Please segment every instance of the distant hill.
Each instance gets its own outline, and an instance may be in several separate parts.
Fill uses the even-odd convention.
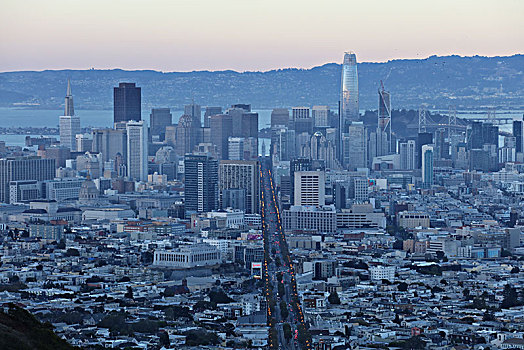
[[[10,106],[35,103],[41,108],[57,108],[63,105],[67,78],[71,78],[76,107],[80,109],[112,109],[112,87],[123,81],[136,82],[142,89],[144,109],[167,106],[178,110],[193,99],[201,105],[227,106],[236,103],[250,103],[256,108],[263,108],[322,105],[330,105],[333,109],[338,105],[341,68],[339,64],[331,63],[309,69],[283,69],[264,72],[205,71],[164,73],[156,71],[92,70],[25,71],[0,73],[0,106]],[[377,90],[382,79],[387,90],[391,91],[393,108],[416,108],[422,103],[427,103],[430,108],[447,108],[451,104],[465,108],[481,108],[492,105],[501,108],[524,108],[524,54],[505,57],[470,57],[450,56],[442,57],[432,56],[426,59],[394,60],[384,63],[359,63],[360,109],[377,109]]]
[[[0,310],[0,349],[9,350],[69,350],[76,349],[64,340],[57,336],[53,331],[51,326],[47,324],[43,324],[27,311],[13,304],[4,304],[3,307],[7,308],[6,312]]]

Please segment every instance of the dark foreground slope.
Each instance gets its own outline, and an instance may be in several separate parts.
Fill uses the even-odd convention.
[[[15,305],[11,304],[8,306],[4,306],[4,309],[0,309],[0,349],[7,350],[31,350],[35,349],[42,350],[69,350],[74,348],[64,340],[58,337],[53,331],[50,325],[40,323],[36,318],[27,311]]]

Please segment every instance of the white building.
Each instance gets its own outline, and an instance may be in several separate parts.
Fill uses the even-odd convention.
[[[229,137],[228,140],[228,156],[229,160],[243,160],[244,158],[244,138],[238,137]]]
[[[262,223],[261,215],[259,214],[245,214],[244,217],[244,224],[250,227],[261,227]]]
[[[372,266],[369,268],[370,276],[371,280],[377,281],[385,279],[385,280],[394,281],[395,279],[395,273],[396,269],[395,266],[385,266],[379,265],[381,266]]]
[[[328,106],[313,106],[312,111],[312,115],[314,122],[314,126],[317,127],[324,127],[329,126],[329,119],[328,121],[330,111]]]
[[[70,81],[68,80],[67,90],[65,98],[65,104],[64,115],[59,117],[60,141],[61,146],[66,147],[73,151],[76,151],[76,135],[81,132],[80,122],[80,118],[74,114],[73,95],[72,97]]]
[[[410,170],[415,169],[416,161],[415,153],[416,151],[416,144],[415,140],[409,140],[406,142],[402,142],[399,144],[400,156],[400,168],[404,170]]]
[[[294,204],[297,206],[313,206],[320,207],[325,205],[325,175],[324,171],[298,171],[294,173]]]
[[[147,126],[146,122],[142,120],[143,121],[129,121],[126,126],[127,132],[127,171],[130,178],[140,181],[147,181],[148,167],[148,139]]]
[[[86,179],[80,178],[60,178],[62,179],[49,180],[44,182],[42,187],[45,189],[45,199],[58,201],[58,202],[69,199],[73,199],[77,200],[79,196],[80,189],[85,180]]]
[[[80,118],[77,116],[60,116],[59,118],[60,138],[60,142],[61,146],[69,148],[70,150],[77,151],[76,140],[76,135],[81,132],[80,122]]]
[[[225,261],[228,260],[232,260],[233,255],[233,251],[231,245],[231,241],[227,239],[223,239],[205,238],[207,239],[203,239],[203,242],[212,246],[218,249],[220,253],[221,259]]]
[[[282,210],[282,217],[283,227],[285,231],[302,230],[313,230],[321,232],[330,233],[336,232],[337,226],[337,214],[334,206],[324,206],[320,207],[310,206],[291,206],[290,210]]]
[[[216,265],[221,263],[220,251],[215,247],[204,243],[196,244],[180,247],[174,250],[155,250],[153,264],[157,266],[161,266],[175,268],[191,268],[201,266],[207,266]]]
[[[353,205],[350,210],[344,209],[340,212],[337,213],[337,227],[340,228],[354,229],[359,228],[379,228],[386,229],[386,218],[383,212],[374,212],[371,204],[363,204],[361,205]]]
[[[240,228],[244,226],[244,212],[240,210],[232,209],[228,208],[227,210],[221,211],[216,211],[208,212],[207,215],[208,218],[220,218],[224,219],[226,223],[226,227],[231,228]]]

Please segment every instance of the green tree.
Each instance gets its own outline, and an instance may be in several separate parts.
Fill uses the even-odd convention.
[[[284,322],[283,327],[284,338],[288,341],[292,338],[292,332],[291,327],[289,323],[285,323]]]
[[[210,299],[210,301],[218,304],[225,303],[231,303],[233,300],[221,289],[217,289],[219,290],[214,290],[210,291],[208,295]]]
[[[281,315],[283,320],[287,319],[289,315],[289,312],[287,307],[287,303],[285,301],[281,301],[280,303],[280,307]]]
[[[402,282],[400,283],[399,283],[397,287],[398,291],[405,292],[406,292],[408,288],[408,284],[406,282]]]
[[[206,331],[205,329],[198,329],[194,330],[190,330],[184,333],[186,336],[186,345],[191,346],[212,345],[216,345],[220,343],[220,341],[218,337],[215,333]]]
[[[133,291],[131,286],[127,286],[127,290],[124,296],[125,298],[132,299],[134,298]]]
[[[159,345],[163,346],[164,347],[168,348],[170,345],[169,334],[168,336],[167,332],[163,331],[164,332],[160,332],[159,337]]]
[[[328,300],[330,304],[335,305],[339,305],[341,302],[337,292],[335,290],[328,296]]]
[[[501,304],[501,308],[508,308],[519,305],[518,304],[518,295],[516,289],[512,287],[508,284],[506,284],[504,288],[503,295],[503,300]]]
[[[425,342],[423,341],[422,340],[420,336],[415,336],[406,340],[406,341],[402,347],[404,349],[412,350],[425,349]]]

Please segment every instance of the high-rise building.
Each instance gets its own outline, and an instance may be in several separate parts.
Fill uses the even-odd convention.
[[[85,152],[91,152],[93,140],[92,141],[91,135],[86,133],[87,134],[77,134],[76,137],[76,151],[84,153]]]
[[[493,145],[498,145],[498,127],[490,123],[476,122],[472,122],[470,127],[468,127],[467,132],[467,141],[469,149],[482,149],[484,145],[488,144]]]
[[[194,124],[197,121],[192,116],[188,115],[184,115],[180,117],[177,127],[176,134],[176,146],[175,148],[178,155],[182,156],[193,151],[195,147],[199,142],[199,134],[200,128],[197,123],[196,127]]]
[[[407,141],[399,143],[400,163],[401,169],[406,170],[411,170],[415,169],[416,161],[416,144],[415,140],[407,140]]]
[[[193,122],[193,126],[196,127],[200,128],[202,126],[201,117],[202,117],[201,110],[201,106],[197,104],[193,103],[184,107],[184,114],[189,116],[191,117]]]
[[[72,95],[70,80],[68,78],[67,89],[65,99],[65,100],[64,116],[73,116],[75,115],[74,110],[73,96]]]
[[[71,151],[68,147],[58,146],[53,145],[45,149],[39,149],[36,154],[44,159],[55,159],[55,164],[57,168],[66,168],[66,160],[71,158]]]
[[[363,122],[353,122],[349,127],[348,137],[347,142],[348,143],[347,150],[348,157],[345,162],[345,166],[349,169],[354,170],[358,168],[366,168],[368,164],[367,156],[368,152],[367,148],[368,142],[366,129]]]
[[[129,121],[127,124],[127,169],[128,177],[136,181],[147,181],[148,169],[148,131],[146,121]]]
[[[73,96],[72,96],[70,80],[68,80],[66,96],[65,97],[65,104],[64,115],[59,117],[60,139],[60,145],[74,151],[76,150],[76,135],[81,133],[80,118],[74,114]]]
[[[244,208],[248,214],[257,213],[259,212],[260,194],[260,182],[259,161],[234,161],[224,160],[220,162],[219,169],[219,188],[221,195],[224,190],[232,190],[237,189],[244,190],[245,200]],[[222,208],[225,209],[224,204],[221,197]],[[237,210],[242,208],[233,208]]]
[[[433,135],[432,133],[424,132],[419,132],[417,138],[417,169],[420,169],[422,165],[422,149],[423,145],[432,144],[433,142]]]
[[[337,167],[336,158],[335,145],[328,141],[324,135],[320,131],[316,131],[312,136],[309,146],[309,152],[310,150],[309,158],[314,161],[317,161],[324,164],[325,168],[333,169]]]
[[[92,151],[97,153],[101,153],[103,161],[106,162],[113,160],[118,155],[124,159],[127,159],[127,130],[103,129],[94,129],[92,132],[93,138]]]
[[[204,127],[210,127],[210,117],[213,115],[217,115],[222,114],[222,107],[217,107],[209,106],[205,108],[204,121]]]
[[[141,121],[141,87],[136,87],[136,83],[119,83],[119,87],[114,87],[114,123],[128,122],[132,120],[137,121]]]
[[[184,158],[185,180],[185,209],[187,214],[199,212],[208,212],[218,209],[218,161],[207,155],[202,155],[186,154]]]
[[[234,137],[229,137],[228,140],[228,159],[231,160],[243,160],[244,158],[244,143],[245,139],[244,138]]]
[[[355,53],[349,52],[345,52],[342,68],[341,87],[340,104],[339,133],[345,133],[350,122],[359,120],[359,107],[358,84],[357,62]]]
[[[152,137],[158,136],[160,142],[165,140],[166,127],[172,125],[172,115],[169,108],[155,108],[151,110],[150,119],[150,132]]]
[[[329,119],[330,111],[329,106],[313,106],[312,111],[312,117],[314,122],[314,126],[317,127],[325,127],[329,126]]]
[[[232,123],[232,127],[231,136],[248,138],[250,137],[258,139],[258,113],[251,112],[251,108],[250,105],[238,104],[233,106],[227,110],[227,114],[231,116]]]
[[[9,203],[10,199],[9,186],[12,181],[34,180],[39,181],[50,180],[55,177],[55,159],[42,159],[39,157],[19,157],[15,158],[4,158],[0,159],[0,202],[5,203]]]
[[[234,109],[241,109],[245,111],[246,112],[251,112],[251,105],[249,104],[245,104],[237,103],[239,104],[235,104],[231,105],[231,108]]]
[[[296,171],[294,174],[294,205],[303,206],[313,206],[320,207],[325,205],[325,175],[324,171]]]
[[[232,116],[228,114],[220,114],[218,115],[214,115],[210,117],[211,143],[217,147],[217,151],[219,159],[228,159],[228,139],[234,135],[232,131],[233,127]]]
[[[292,116],[293,128],[296,134],[305,133],[311,134],[313,126],[313,122],[310,116],[310,111],[309,107],[292,107]]]
[[[426,144],[422,146],[422,178],[424,186],[428,188],[433,185],[434,177],[433,170],[434,150],[434,146]]]
[[[172,146],[176,146],[176,137],[177,125],[166,126],[165,142],[170,145]]]
[[[277,126],[282,127],[287,127],[289,124],[289,110],[285,108],[276,108],[272,110],[271,117],[271,126],[272,128]]]
[[[282,161],[289,161],[295,157],[295,134],[294,130],[283,127],[277,127],[272,128],[271,139],[271,148],[270,153],[275,160]]]
[[[377,149],[376,155],[381,156],[391,154],[393,149],[392,141],[391,126],[391,97],[390,92],[386,91],[382,85],[378,92],[379,97],[378,116],[377,139],[376,145]]]
[[[515,145],[517,154],[518,153],[522,153],[524,148],[523,149],[524,143],[524,122],[523,124],[524,117],[523,120],[517,120],[513,121],[513,135],[515,138],[516,143]]]

